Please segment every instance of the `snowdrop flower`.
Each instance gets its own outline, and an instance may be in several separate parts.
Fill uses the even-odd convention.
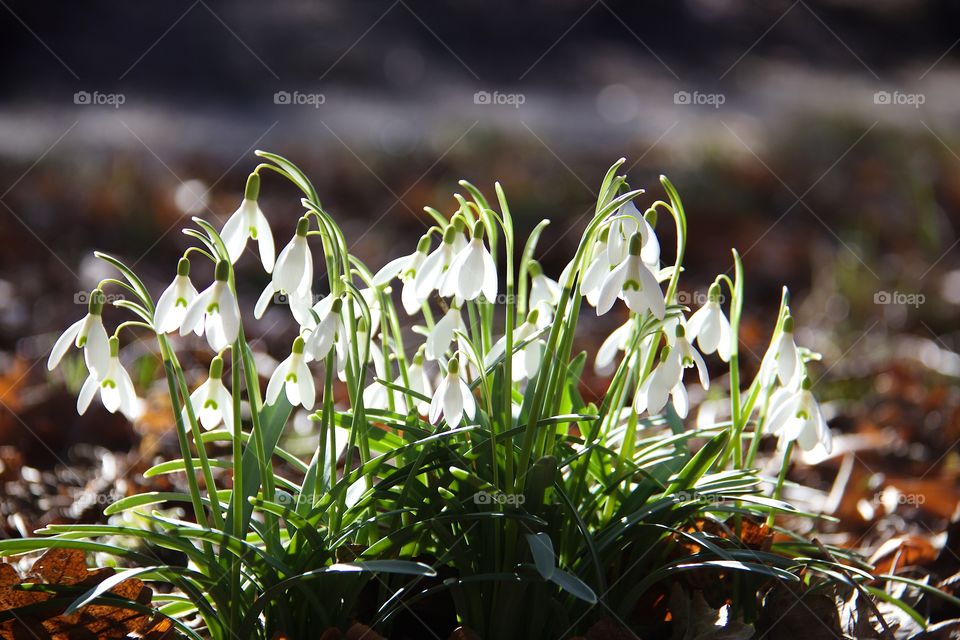
[[[398,276],[403,284],[401,295],[402,304],[408,315],[414,315],[420,308],[422,303],[417,297],[415,284],[418,271],[427,258],[430,245],[430,233],[422,236],[414,253],[390,261],[373,276],[371,284],[375,287],[382,287]]]
[[[532,260],[529,266],[529,271],[531,279],[531,285],[529,297],[529,309],[532,310],[541,307],[551,309],[557,305],[559,301],[561,293],[561,289],[558,282],[546,276],[543,272],[542,266],[536,261]]]
[[[341,314],[343,301],[339,297],[332,300],[328,311],[322,316],[320,321],[310,333],[306,341],[306,348],[309,357],[314,360],[323,360],[328,354],[336,341],[342,325]]]
[[[450,224],[444,232],[441,245],[428,255],[415,276],[414,281],[415,296],[419,306],[426,302],[431,292],[438,288],[442,283],[445,275],[455,257],[455,239],[459,234],[454,224]]]
[[[218,353],[235,341],[238,337],[240,325],[240,312],[237,300],[228,283],[230,263],[226,261],[220,261],[216,266],[215,281],[189,304],[180,327],[180,335],[184,336],[193,331],[199,335],[205,333],[209,346]]]
[[[617,215],[610,224],[610,231],[608,243],[608,260],[611,265],[617,265],[622,261],[630,239],[634,233],[640,233],[642,240],[642,250],[640,255],[644,263],[654,269],[659,269],[660,248],[658,239],[652,226],[638,209],[632,201],[621,206]]]
[[[595,359],[595,371],[599,374],[605,373],[610,371],[618,352],[625,351],[630,337],[635,327],[634,317],[632,315],[626,322],[612,332],[604,341],[598,349]]]
[[[793,317],[788,313],[784,320],[781,333],[775,342],[771,344],[761,363],[761,381],[767,387],[773,382],[775,377],[779,379],[782,385],[786,387],[795,387],[796,383],[801,381],[802,362],[793,335]]]
[[[258,204],[258,200],[260,185],[260,176],[256,173],[252,173],[248,178],[243,201],[239,207],[226,222],[220,234],[227,248],[231,263],[236,263],[242,254],[249,238],[257,240],[262,265],[269,274],[274,269],[275,250],[273,236],[267,220]]]
[[[540,366],[544,345],[543,340],[531,340],[527,345],[514,352],[512,359],[511,371],[513,380],[518,381],[534,377]],[[538,323],[539,310],[535,307],[528,315],[527,319],[513,333],[513,348],[528,340],[540,330]],[[484,364],[488,369],[499,358],[504,355],[506,347],[506,336],[502,336],[492,347],[485,358]]]
[[[268,305],[272,301],[281,301],[285,299],[295,320],[302,326],[310,326],[313,321],[310,310],[313,299],[313,293],[309,286],[298,291],[290,292],[282,292],[277,290],[272,280],[265,288],[259,297],[254,308],[254,317],[259,320],[264,314]]]
[[[424,396],[431,397],[433,393],[432,384],[424,368],[424,349],[422,345],[408,366],[406,382],[402,374],[397,376],[393,382],[397,387],[405,388]],[[389,410],[389,393],[392,391],[395,409],[397,412],[404,413],[408,411],[406,394],[400,390],[391,390],[379,381],[374,381],[364,392],[364,405],[369,408]],[[428,415],[430,403],[418,399],[414,399],[419,414]],[[405,386],[407,380],[410,387]]]
[[[304,353],[305,343],[302,337],[298,336],[294,341],[290,355],[282,362],[278,366],[269,380],[266,392],[266,402],[270,405],[275,404],[282,389],[289,403],[294,406],[301,405],[307,411],[311,410],[315,403],[315,389],[314,380],[307,366]]]
[[[211,360],[208,379],[197,388],[190,396],[190,401],[200,425],[206,430],[212,430],[222,423],[232,433],[234,428],[233,401],[231,394],[222,384],[223,360],[219,355]],[[183,413],[185,423],[187,419],[187,413],[185,407]]]
[[[456,336],[456,332],[465,330],[459,306],[453,303],[443,317],[437,322],[425,342],[425,349],[426,357],[431,360],[436,360],[445,353]]]
[[[642,260],[640,256],[643,238],[637,231],[631,236],[628,255],[620,264],[607,274],[601,287],[596,308],[598,316],[609,311],[617,297],[622,298],[631,311],[641,314],[649,310],[659,319],[663,320],[665,313],[665,302],[656,277]]]
[[[714,282],[709,288],[707,301],[700,309],[693,313],[687,322],[687,328],[691,341],[695,339],[702,353],[709,354],[717,351],[720,357],[724,362],[728,362],[731,354],[731,327],[719,303],[720,293],[720,285]]]
[[[496,300],[498,281],[496,266],[492,256],[483,243],[484,228],[482,222],[478,221],[474,224],[471,242],[456,255],[447,271],[439,290],[441,296],[448,297],[456,295],[467,301],[474,300],[482,293],[485,299],[491,303]]]
[[[171,333],[180,329],[185,316],[188,306],[199,295],[189,278],[190,262],[185,256],[178,263],[177,274],[172,282],[161,295],[157,304],[154,317],[154,328],[161,333]],[[200,327],[196,327],[197,335],[200,335]]]
[[[47,362],[47,366],[50,371],[59,364],[71,344],[83,349],[86,365],[91,374],[101,377],[106,373],[111,363],[109,342],[102,320],[102,311],[105,298],[102,290],[98,288],[92,291],[89,298],[87,315],[68,327],[54,344]]]
[[[474,398],[468,386],[459,375],[459,360],[455,357],[450,359],[447,365],[447,374],[439,384],[431,402],[429,414],[429,419],[432,424],[438,424],[441,415],[449,428],[456,428],[464,418],[473,419],[476,413],[476,408]]]
[[[108,338],[108,363],[99,375],[92,370],[80,390],[77,405],[78,414],[84,414],[88,408],[95,393],[99,390],[102,404],[111,413],[116,413],[119,409],[123,415],[133,422],[139,414],[139,404],[131,378],[119,361],[119,339],[115,336]]]
[[[784,397],[783,401],[772,414],[768,425],[769,433],[774,435],[779,434],[779,446],[783,449],[788,442],[796,441],[804,451],[810,451],[820,443],[829,454],[832,449],[832,437],[819,405],[810,390],[811,384],[809,378],[803,378],[799,390],[791,392]]]
[[[601,231],[598,239],[593,246],[589,263],[583,274],[580,286],[580,292],[592,306],[596,307],[601,288],[605,278],[613,266],[609,261],[608,240],[610,231],[609,227],[604,227]]]
[[[298,221],[295,235],[282,251],[277,259],[272,275],[272,283],[275,291],[287,292],[288,294],[308,289],[312,285],[313,267],[312,254],[307,241],[307,234],[309,230],[309,218],[305,216]]]
[[[661,355],[661,362],[647,378],[636,395],[635,407],[638,412],[645,410],[652,414],[659,413],[671,397],[678,416],[685,418],[689,409],[687,393],[682,381],[683,369],[697,367],[700,383],[704,390],[709,389],[709,379],[705,363],[702,357],[692,346],[686,338],[682,324],[677,326],[674,347],[665,346]]]

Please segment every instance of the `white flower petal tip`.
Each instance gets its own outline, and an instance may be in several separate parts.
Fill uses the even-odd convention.
[[[312,410],[316,399],[316,393],[314,380],[306,362],[304,353],[306,344],[302,337],[297,337],[294,342],[291,353],[274,371],[268,383],[266,394],[266,404],[271,405],[276,403],[282,390],[285,394],[288,402],[294,406],[300,405],[307,411]]]
[[[439,424],[441,417],[449,428],[456,428],[465,419],[474,419],[476,414],[476,407],[474,397],[468,386],[459,375],[459,359],[455,357],[448,362],[446,375],[438,386],[433,396],[429,409],[429,419],[432,424]]]

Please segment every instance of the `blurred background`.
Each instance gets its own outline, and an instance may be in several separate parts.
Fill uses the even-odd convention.
[[[85,312],[83,294],[108,273],[91,255],[94,247],[123,257],[159,295],[189,239],[179,232],[194,214],[221,224],[237,206],[257,148],[279,153],[304,168],[360,257],[374,267],[411,250],[427,222],[425,204],[449,213],[461,177],[490,194],[500,179],[523,231],[545,216],[553,221],[540,242],[539,258],[554,278],[572,254],[607,166],[624,156],[631,185],[645,187],[647,204],[663,196],[656,176],[667,174],[683,197],[691,226],[682,294],[695,307],[716,274],[731,270],[731,246],[745,257],[748,309],[742,330],[749,368],[765,350],[783,284],[790,287],[800,343],[823,353],[815,390],[826,401],[838,442],[834,456],[796,474],[817,490],[805,499],[841,518],[851,546],[899,534],[927,537],[946,528],[956,505],[960,409],[957,316],[960,309],[960,129],[960,5],[946,0],[716,0],[496,2],[354,2],[168,0],[162,3],[85,2],[62,5],[0,0],[0,45],[6,61],[0,80],[0,447],[2,535],[19,535],[40,522],[95,517],[97,504],[78,510],[73,488],[121,476],[163,450],[171,425],[161,392],[147,395],[153,409],[135,426],[97,407],[78,419],[73,408],[82,366],[48,374],[43,363],[58,332]],[[300,212],[298,192],[268,175],[260,198],[280,246],[289,238]],[[281,307],[251,326],[264,352],[282,358],[294,331]],[[267,280],[254,259],[242,263],[242,292],[251,304]],[[143,383],[156,375],[148,343],[128,348]],[[597,344],[617,319],[585,322],[584,347]]]

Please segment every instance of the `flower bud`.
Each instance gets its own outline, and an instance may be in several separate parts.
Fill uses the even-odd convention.
[[[209,379],[219,379],[222,377],[223,369],[223,361],[222,357],[218,355],[212,359],[210,364],[209,371]]]
[[[102,289],[98,288],[92,290],[89,297],[88,308],[88,312],[92,315],[101,315],[105,299]]]
[[[719,302],[721,295],[721,288],[719,284],[715,282],[716,283],[711,284],[708,290],[708,300],[714,303]]]
[[[632,256],[640,256],[643,243],[642,235],[638,232],[634,232],[630,237],[629,246],[629,254]]]
[[[543,270],[541,265],[535,260],[531,260],[529,263],[528,270],[531,278],[537,277],[543,274]]]
[[[215,273],[215,281],[225,282],[228,280],[230,271],[230,262],[226,260],[222,260],[217,263]]]
[[[454,375],[458,375],[459,371],[459,362],[456,356],[449,360],[447,366],[447,370],[448,374]]]
[[[293,342],[292,349],[292,353],[297,354],[303,354],[305,346],[305,341],[300,335]]]
[[[472,230],[472,239],[482,239],[484,235],[484,231],[485,229],[483,224],[480,220],[474,223]]]
[[[177,276],[189,276],[190,270],[190,262],[187,257],[183,257],[178,261],[177,272]]]
[[[115,335],[110,337],[108,342],[109,346],[110,356],[113,357],[117,357],[119,353],[119,338]]]
[[[309,218],[306,216],[304,216],[299,219],[296,229],[296,235],[304,238],[309,230]]]
[[[431,242],[430,241],[430,233],[423,235],[419,241],[417,247],[417,252],[425,254],[429,252]]]
[[[260,184],[260,178],[259,174],[254,172],[249,175],[245,189],[245,199],[255,201],[259,198]]]

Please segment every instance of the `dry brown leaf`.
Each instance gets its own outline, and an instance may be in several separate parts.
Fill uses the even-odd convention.
[[[46,640],[75,640],[93,638],[124,640],[134,633],[151,640],[160,640],[173,637],[172,625],[166,620],[155,620],[152,616],[119,606],[98,604],[86,606],[69,615],[63,613],[67,605],[58,605],[45,610],[20,614],[15,619],[0,623],[0,640],[17,640],[24,637],[39,638]],[[55,594],[21,589],[20,585],[32,584],[91,587],[114,574],[113,569],[87,569],[83,552],[79,550],[55,548],[47,551],[35,562],[23,580],[10,564],[0,563],[0,611],[9,611],[28,605],[42,603],[55,597]],[[127,579],[114,586],[108,593],[145,605],[150,603],[153,592],[138,579]]]

